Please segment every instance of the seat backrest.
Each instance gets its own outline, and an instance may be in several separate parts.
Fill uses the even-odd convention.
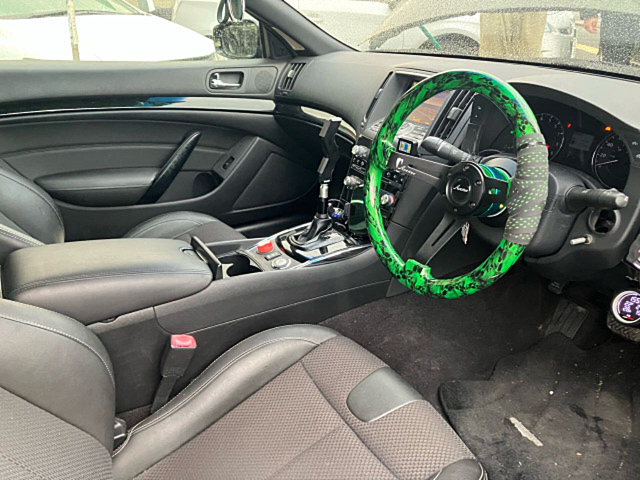
[[[8,253],[18,249],[45,244],[60,243],[64,241],[64,224],[59,211],[52,198],[40,187],[16,173],[0,167],[0,265]]]
[[[4,478],[58,478],[109,479],[112,475],[111,453],[113,448],[115,405],[115,386],[112,366],[106,350],[96,336],[82,324],[62,315],[42,309],[6,300],[0,300],[0,474]]]

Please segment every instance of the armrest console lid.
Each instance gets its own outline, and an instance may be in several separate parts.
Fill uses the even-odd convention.
[[[18,250],[9,255],[2,268],[2,286],[4,297],[19,302],[37,306],[64,314],[86,324],[108,320],[123,314],[166,303],[192,295],[206,288],[212,282],[212,273],[208,266],[196,256],[184,252],[192,248],[185,242],[177,240],[133,238],[125,239],[101,240],[55,244]]]

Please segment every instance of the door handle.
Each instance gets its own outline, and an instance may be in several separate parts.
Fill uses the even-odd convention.
[[[158,174],[157,174],[149,188],[138,202],[138,204],[148,204],[155,203],[166,191],[178,174],[199,142],[201,135],[201,131],[195,131],[188,135],[174,152]]]
[[[220,89],[237,88],[241,87],[241,83],[227,83],[222,80],[219,73],[213,73],[210,79],[210,88],[216,89]]]

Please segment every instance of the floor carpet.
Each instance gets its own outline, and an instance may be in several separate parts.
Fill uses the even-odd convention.
[[[338,331],[357,342],[382,359],[402,376],[441,412],[437,392],[440,383],[454,379],[488,379],[497,361],[506,355],[527,349],[543,338],[548,322],[557,302],[557,297],[548,292],[544,282],[524,269],[510,273],[488,289],[473,295],[455,300],[442,300],[408,293],[370,303],[327,320],[322,324]]]
[[[491,480],[606,479],[640,479],[640,435],[638,422],[640,395],[640,347],[617,339],[590,350],[581,350],[561,334],[553,334],[525,352],[508,356],[499,361],[490,381],[451,381],[441,386],[440,397],[447,416],[458,433],[486,468]]]

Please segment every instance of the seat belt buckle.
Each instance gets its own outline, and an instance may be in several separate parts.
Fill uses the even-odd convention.
[[[184,375],[190,364],[197,347],[197,343],[194,337],[190,335],[180,334],[182,335],[171,335],[169,344],[165,350],[162,358],[160,371],[162,378],[156,392],[151,409],[151,413],[153,413],[166,404],[170,396],[177,381]]]
[[[172,377],[170,376],[182,377],[186,371],[192,359],[197,347],[197,343],[194,337],[190,335],[171,335],[170,342],[163,355],[161,366],[161,373],[162,377]]]

